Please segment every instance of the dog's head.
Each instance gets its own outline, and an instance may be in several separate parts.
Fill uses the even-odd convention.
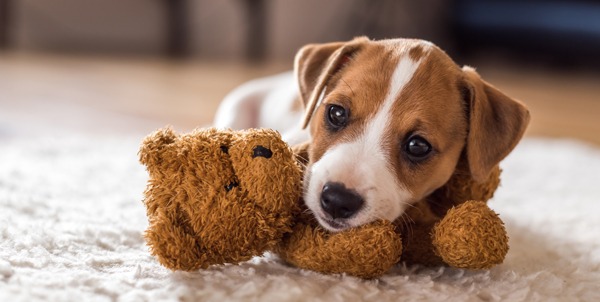
[[[406,39],[371,41],[366,38],[357,38],[348,42],[306,45],[297,53],[295,61],[295,71],[306,113],[303,126],[310,127],[312,142],[309,151],[309,161],[305,175],[305,203],[325,228],[335,231],[364,224],[379,219],[395,220],[409,207],[446,183],[454,170],[462,153],[466,156],[474,180],[485,180],[491,169],[513,149],[524,133],[529,120],[529,113],[521,103],[508,97],[486,82],[470,67],[461,68],[439,48],[427,41]]]

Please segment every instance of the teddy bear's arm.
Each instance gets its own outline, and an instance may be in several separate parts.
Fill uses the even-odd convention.
[[[343,273],[367,279],[379,277],[399,261],[402,251],[402,241],[391,222],[380,221],[338,233],[331,233],[326,231],[319,226],[314,226],[307,223],[297,223],[290,235],[286,236],[276,251],[285,261],[300,268],[308,269],[324,273]]]

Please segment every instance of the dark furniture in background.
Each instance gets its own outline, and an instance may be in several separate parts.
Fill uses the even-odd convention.
[[[167,28],[165,37],[166,53],[169,57],[176,58],[181,58],[188,55],[189,48],[188,44],[189,26],[188,14],[187,13],[188,4],[187,0],[163,0],[165,5],[164,7],[166,14],[166,24]]]
[[[162,8],[165,21],[164,54],[171,58],[184,58],[190,55],[190,35],[193,34],[190,25],[190,0],[160,0],[163,4]],[[244,17],[247,24],[247,29],[245,45],[245,57],[251,60],[259,60],[265,57],[267,22],[267,6],[265,0],[245,0],[240,2],[244,12]],[[10,0],[0,0],[0,49],[7,49],[12,45],[10,36],[14,27],[11,18],[14,18],[14,2]]]
[[[303,6],[295,2],[280,2],[261,0],[228,0],[223,7],[240,9],[240,14],[234,13],[224,18],[210,15],[211,11],[208,0],[201,3],[189,0],[150,0],[138,4],[143,5],[160,3],[156,20],[144,20],[160,26],[155,30],[157,50],[172,58],[180,58],[198,54],[197,48],[192,50],[193,42],[203,36],[199,28],[206,34],[213,25],[217,28],[243,24],[240,44],[227,39],[213,38],[212,43],[218,42],[229,43],[227,47],[240,49],[243,57],[254,61],[266,58],[267,54],[272,55],[273,45],[292,45],[294,51],[303,43],[345,40],[360,35],[368,35],[373,38],[400,37],[416,37],[431,40],[457,58],[490,51],[503,53],[532,62],[553,63],[568,66],[600,66],[600,0],[434,0],[422,1],[400,0],[350,0],[343,2],[330,2],[330,12],[317,17],[313,15],[323,10],[307,4]],[[20,14],[14,12],[27,12],[28,7],[21,2],[10,0],[0,0],[0,50],[19,46],[18,27]],[[286,5],[301,12],[302,22],[277,20],[285,10]],[[320,23],[304,33],[304,24],[314,22],[313,17],[332,21]],[[289,37],[275,36],[273,29],[287,26]],[[203,18],[202,11],[208,11],[207,16],[211,23],[192,22]],[[62,39],[77,40],[76,35]],[[120,9],[117,4],[107,10]],[[62,20],[59,14],[52,19]],[[124,44],[129,40],[115,40]]]
[[[600,1],[564,0],[560,1],[554,0],[457,0],[452,11],[452,21],[456,38],[458,52],[462,54],[490,50],[502,52],[524,58],[530,61],[540,61],[562,65],[574,65],[585,66],[591,64],[595,66],[600,66]]]
[[[9,44],[9,9],[11,4],[9,0],[0,0],[0,49],[6,49]]]
[[[166,27],[164,41],[165,54],[170,57],[175,58],[185,57],[188,53],[189,18],[187,12],[188,4],[188,0],[160,0],[164,2],[164,14]],[[0,49],[8,49],[11,45],[11,33],[13,29],[14,20],[10,20],[14,17],[14,2],[10,0],[0,0]]]

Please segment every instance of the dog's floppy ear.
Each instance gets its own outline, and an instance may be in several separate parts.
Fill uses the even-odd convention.
[[[473,68],[465,66],[463,70],[468,95],[466,96],[469,108],[469,130],[467,141],[466,153],[471,173],[475,181],[485,181],[493,168],[505,157],[509,154],[523,136],[530,119],[529,111],[522,103],[507,96],[491,85],[483,80]]]
[[[365,37],[360,37],[348,42],[338,42],[323,44],[310,44],[301,48],[296,55],[294,63],[294,72],[299,85],[300,94],[305,110],[305,116],[303,122],[303,128],[306,128],[317,106],[323,91],[326,86],[329,79],[345,64],[350,60],[350,56],[358,49],[361,44],[370,41]]]

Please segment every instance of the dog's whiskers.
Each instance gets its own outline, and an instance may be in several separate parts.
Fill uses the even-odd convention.
[[[410,217],[407,215],[402,215],[401,218],[402,225],[406,231],[406,232],[410,238],[411,237],[413,236],[413,232],[414,220]]]

